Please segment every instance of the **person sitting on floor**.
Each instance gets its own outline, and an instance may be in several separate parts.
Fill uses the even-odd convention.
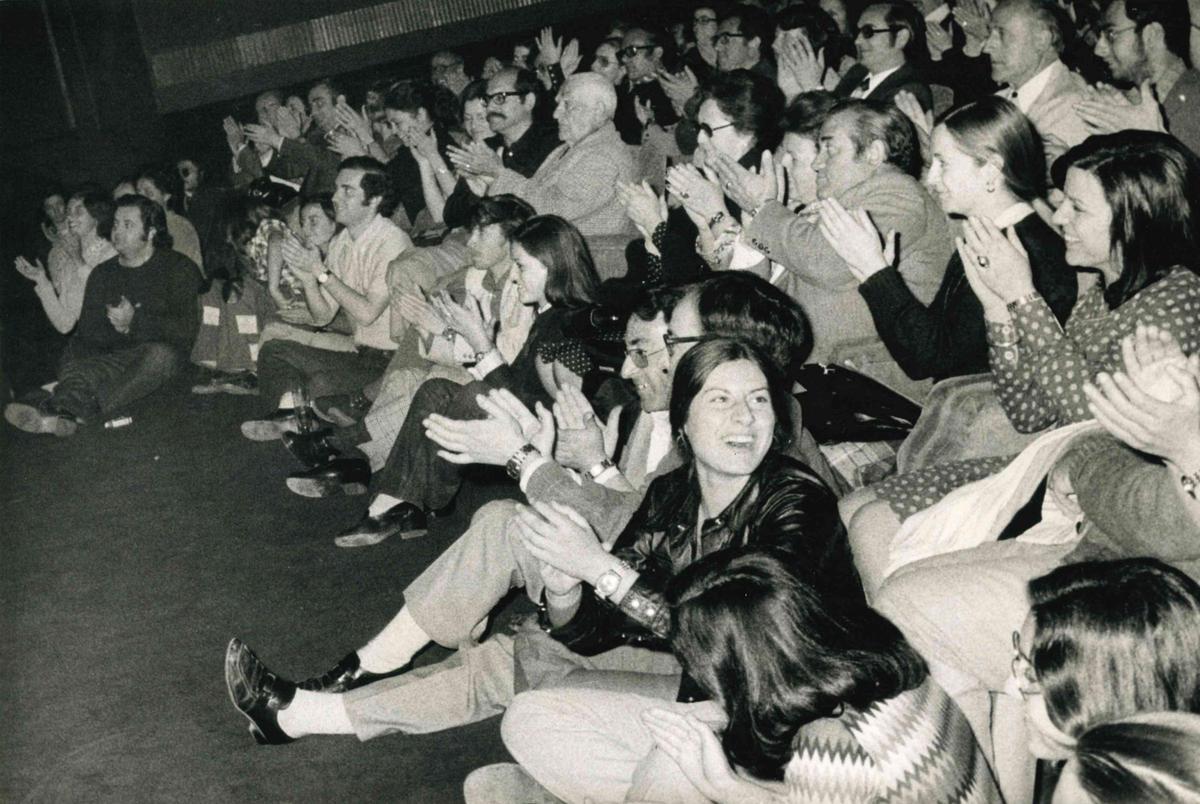
[[[671,577],[702,556],[730,547],[752,545],[778,550],[810,583],[851,599],[861,595],[830,490],[803,465],[781,454],[792,432],[786,383],[760,352],[740,342],[718,339],[691,348],[675,373],[671,396],[670,426],[690,456],[687,464],[651,483],[643,504],[615,543],[603,545],[584,518],[565,505],[521,509],[519,533],[505,542],[484,570],[496,580],[488,586],[502,597],[515,581],[543,587],[543,626],[524,629],[517,638],[498,634],[436,666],[384,680],[360,666],[340,665],[326,675],[298,685],[269,672],[251,650],[235,637],[226,651],[226,683],[232,702],[250,722],[250,733],[261,743],[284,743],[306,734],[356,734],[363,739],[396,731],[425,732],[463,725],[498,713],[513,697],[514,655],[523,656],[522,675],[534,686],[556,682],[570,671],[618,669],[627,684],[665,698],[700,694],[664,649],[671,619],[661,593]],[[385,673],[397,668],[386,660]]]
[[[162,206],[139,195],[125,195],[116,204],[111,240],[118,255],[96,267],[88,278],[78,323],[59,368],[58,383],[50,395],[35,404],[13,402],[5,407],[5,418],[16,427],[30,433],[74,434],[80,423],[94,423],[165,386],[184,366],[196,335],[198,320],[197,292],[198,269],[188,258],[172,250]]]
[[[199,235],[190,220],[172,209],[174,199],[183,192],[178,174],[162,166],[155,165],[143,168],[138,174],[136,182],[136,191],[163,207],[166,216],[168,232],[172,237],[174,249],[187,257],[199,267],[202,276],[206,276]]]

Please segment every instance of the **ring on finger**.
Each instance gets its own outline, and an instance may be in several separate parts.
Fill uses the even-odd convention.
[[[990,261],[988,257],[984,255],[978,255],[976,260],[980,268],[987,269],[990,265]]]

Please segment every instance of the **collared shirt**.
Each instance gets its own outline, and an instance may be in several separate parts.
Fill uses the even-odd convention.
[[[386,275],[389,263],[412,244],[409,236],[387,218],[377,215],[355,239],[348,230],[344,229],[336,235],[330,244],[325,266],[340,280],[356,292],[367,297],[382,290],[386,293],[387,287]],[[385,350],[393,350],[397,347],[390,335],[390,320],[385,306],[380,314],[369,324],[353,323],[355,344]],[[340,305],[323,286],[321,291],[327,303],[336,311]]]
[[[891,75],[900,69],[904,65],[899,65],[895,67],[879,73],[870,73],[865,80],[866,84],[865,90],[861,84],[852,91],[850,97],[855,98],[866,98],[885,80]]]
[[[523,135],[510,145],[504,145],[501,139],[501,158],[504,166],[526,177],[532,176],[548,155],[561,144],[556,126],[543,123],[534,123]]]
[[[996,95],[1012,100],[1022,113],[1028,114],[1033,104],[1049,84],[1056,66],[1061,65],[1061,61],[1056,60],[1045,68],[1020,87],[1015,89],[1015,97],[1014,90],[1011,86],[1003,88]]]
[[[1006,229],[1014,225],[1035,212],[1034,208],[1028,203],[1021,201],[1009,207],[993,218],[992,222],[999,229]]]

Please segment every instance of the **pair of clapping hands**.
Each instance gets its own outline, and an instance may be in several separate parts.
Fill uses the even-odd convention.
[[[269,147],[278,150],[281,146],[284,139],[299,139],[311,121],[305,113],[302,102],[297,109],[295,103],[287,105],[280,105],[271,110],[269,122],[265,124],[257,123],[238,124],[231,116],[224,117],[223,126],[228,145],[235,154],[247,140],[263,148]]]
[[[496,325],[490,310],[475,297],[468,294],[463,303],[458,303],[445,291],[428,295],[420,286],[402,289],[398,297],[398,307],[405,319],[430,335],[439,336],[450,334],[458,334],[478,353],[490,351],[494,347]]]

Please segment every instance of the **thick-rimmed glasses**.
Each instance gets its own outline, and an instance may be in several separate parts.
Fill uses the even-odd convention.
[[[685,343],[697,343],[712,339],[711,336],[704,335],[694,336],[676,336],[670,333],[666,333],[663,337],[668,354],[674,357],[675,351],[675,345]]]
[[[651,351],[647,351],[641,347],[625,348],[624,353],[637,368],[644,369],[648,367],[649,363],[649,357],[660,353],[670,349],[665,344],[663,348]]]
[[[747,34],[740,32],[722,32],[713,36],[712,41],[714,47],[727,43],[732,39],[738,38],[743,39],[747,38]]]
[[[856,28],[856,35],[866,41],[871,40],[876,34],[889,33],[896,33],[904,28],[897,26],[890,26],[878,28],[866,25]]]
[[[1129,31],[1136,30],[1137,25],[1131,25],[1118,28],[1110,26],[1103,27],[1100,31],[1100,37],[1111,47],[1114,43],[1117,36],[1122,33]]]
[[[712,138],[715,132],[736,125],[732,122],[717,126],[712,126],[707,123],[700,122],[697,126],[699,132],[704,133],[708,138]]]
[[[484,94],[481,98],[487,106],[496,105],[501,105],[506,102],[509,97],[520,97],[523,93],[514,90],[512,91],[502,91]]]
[[[619,49],[616,54],[619,60],[624,61],[633,58],[639,50],[652,51],[655,45],[629,45]]]
[[[1018,690],[1023,698],[1027,698],[1041,694],[1042,690],[1033,667],[1032,659],[1021,648],[1020,631],[1013,631],[1012,636],[1013,654],[1010,671],[1017,683]]]

